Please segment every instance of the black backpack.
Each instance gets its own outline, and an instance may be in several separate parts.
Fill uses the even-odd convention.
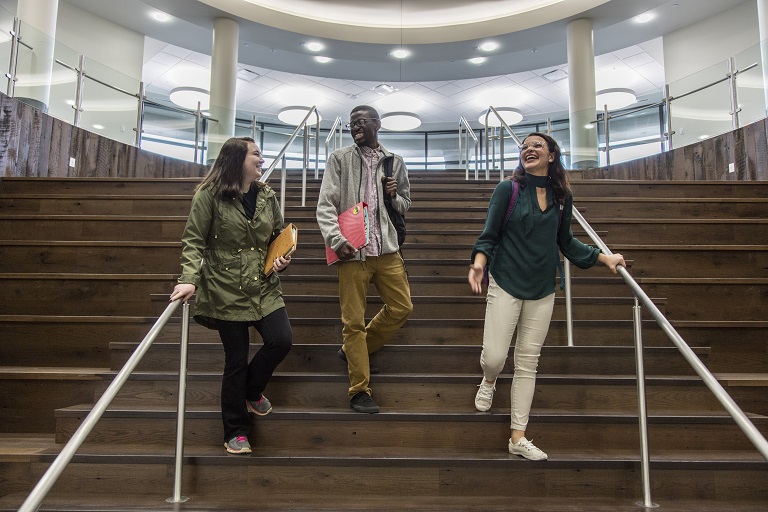
[[[398,246],[402,247],[406,237],[406,225],[404,216],[397,211],[392,204],[392,197],[385,192],[384,194],[384,202],[391,222],[395,228],[397,233]],[[384,162],[384,171],[387,178],[392,177],[392,170],[394,157],[387,157]]]

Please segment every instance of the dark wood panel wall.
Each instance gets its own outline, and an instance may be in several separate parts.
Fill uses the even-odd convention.
[[[0,94],[0,177],[130,177],[153,178],[194,177],[202,176],[208,171],[206,166],[163,156],[115,141],[72,125],[48,115],[35,108]],[[70,166],[70,158],[74,158],[74,165]]]
[[[583,178],[632,179],[641,180],[703,180],[720,181],[724,180],[745,181],[768,181],[768,125],[764,119],[733,131],[664,153],[600,168],[587,169],[582,174]],[[732,162],[733,172],[728,171]]]

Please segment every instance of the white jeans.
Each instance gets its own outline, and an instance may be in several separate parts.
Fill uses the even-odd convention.
[[[524,300],[513,297],[500,288],[491,276],[487,294],[487,302],[483,340],[483,348],[480,360],[485,379],[490,382],[495,381],[505,364],[514,331],[516,327],[518,331],[514,354],[514,374],[511,389],[511,429],[526,431],[535,387],[536,374],[539,356],[548,331],[553,310],[555,294],[536,300]]]

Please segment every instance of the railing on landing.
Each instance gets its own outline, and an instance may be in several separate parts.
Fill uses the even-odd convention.
[[[282,162],[280,201],[281,215],[285,217],[286,164],[285,157],[288,149],[298,135],[300,130],[304,130],[302,149],[303,153],[301,206],[306,206],[306,190],[307,170],[309,163],[309,157],[308,152],[311,136],[310,127],[308,120],[313,113],[315,116],[315,121],[314,125],[315,129],[315,176],[318,177],[319,159],[319,150],[320,116],[315,105],[308,110],[304,118],[298,125],[285,144],[268,168],[262,175],[260,182],[266,182],[280,161]]]
[[[641,467],[644,498],[641,506],[646,507],[655,507],[651,500],[647,422],[645,391],[645,376],[643,360],[643,349],[641,325],[642,320],[640,303],[647,308],[653,318],[714,395],[761,454],[768,462],[768,442],[765,438],[739,407],[662,313],[623,266],[618,266],[618,273],[633,292],[635,299],[633,311],[634,339],[635,343],[638,408],[641,448]],[[612,252],[575,207],[572,215],[604,254],[610,255]],[[572,339],[571,326],[568,325],[569,341]],[[567,297],[567,307],[570,308],[570,297]],[[569,266],[566,259],[565,268]]]
[[[21,506],[18,512],[35,512],[62,473],[137,366],[181,302],[177,300],[169,304],[101,397],[56,458]],[[174,487],[173,496],[166,501],[173,503],[183,502],[187,499],[181,496],[183,457],[184,422],[185,416],[189,315],[189,303],[185,301],[183,305],[181,338],[177,424]]]
[[[469,137],[472,138],[474,145],[474,179],[478,180],[479,154],[479,143],[478,138],[464,116],[460,116],[458,132],[459,138],[459,167],[461,167],[463,162],[465,166],[465,179],[469,180],[469,170],[470,166],[469,161]],[[462,135],[464,135],[464,150],[462,153]]]

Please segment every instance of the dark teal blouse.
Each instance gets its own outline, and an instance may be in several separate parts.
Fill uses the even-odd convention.
[[[554,203],[552,189],[549,183],[549,178],[525,174],[528,183],[521,187],[517,202],[504,231],[499,237],[512,189],[511,184],[507,179],[497,185],[491,198],[483,231],[477,240],[472,251],[471,262],[478,251],[484,253],[489,261],[491,276],[504,291],[517,298],[525,300],[536,300],[547,296],[555,291],[556,274],[559,258],[558,247],[565,257],[579,268],[590,268],[595,264],[600,253],[599,249],[589,246],[574,238],[571,228],[573,198],[569,195],[565,200],[560,228],[558,233],[559,205]],[[547,207],[544,211],[540,209],[536,195],[536,188],[546,188]]]

